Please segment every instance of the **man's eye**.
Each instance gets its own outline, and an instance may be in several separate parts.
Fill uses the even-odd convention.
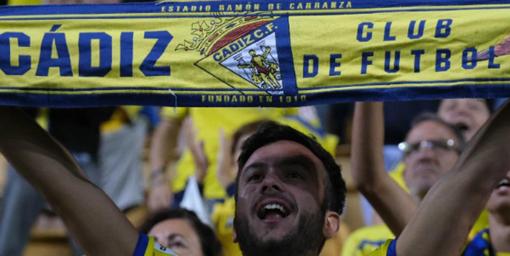
[[[258,174],[254,174],[250,176],[249,176],[247,181],[250,182],[256,182],[261,180],[262,179],[262,175]]]
[[[298,171],[288,171],[286,175],[287,178],[294,179],[302,179],[304,178],[302,174]]]
[[[172,241],[174,242],[170,242],[168,246],[170,248],[174,248],[172,249],[179,248],[184,248],[186,247],[185,244],[179,241]]]

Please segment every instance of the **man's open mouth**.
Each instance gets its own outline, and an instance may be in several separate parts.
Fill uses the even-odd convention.
[[[261,220],[279,218],[283,218],[287,217],[290,213],[290,210],[284,204],[277,202],[269,202],[261,204],[257,211],[257,215]]]
[[[457,127],[460,131],[464,132],[468,130],[469,130],[469,126],[466,123],[460,122],[456,124],[455,123],[455,127]]]
[[[504,179],[498,183],[497,187],[495,188],[506,187],[510,187],[510,180],[507,178]]]

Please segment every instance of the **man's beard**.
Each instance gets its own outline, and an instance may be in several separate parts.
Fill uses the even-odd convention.
[[[293,228],[287,235],[275,241],[262,241],[257,238],[248,225],[248,222],[237,216],[234,221],[235,228],[239,245],[244,256],[260,256],[269,255],[273,256],[288,255],[318,255],[324,244],[325,240],[323,233],[323,226],[325,218],[325,209],[318,214],[314,215],[309,213],[300,217],[297,228]]]

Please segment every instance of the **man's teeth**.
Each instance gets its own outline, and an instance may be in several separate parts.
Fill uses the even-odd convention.
[[[510,186],[510,180],[506,178],[501,181],[499,183],[497,187],[508,186]]]
[[[269,204],[264,206],[264,210],[278,210],[282,212],[283,213],[285,213],[285,210],[283,206],[278,204],[276,204],[272,203],[274,204]]]
[[[259,217],[264,218],[269,215],[272,214],[276,214],[282,217],[286,217],[288,214],[287,209],[282,205],[278,203],[268,203],[262,207],[260,212]]]

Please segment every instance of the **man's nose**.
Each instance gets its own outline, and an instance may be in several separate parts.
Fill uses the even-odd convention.
[[[433,159],[435,156],[435,151],[433,148],[429,147],[423,147],[419,149],[418,149],[416,153],[416,158],[420,160],[424,160]]]
[[[282,190],[282,185],[280,179],[274,174],[269,174],[264,177],[264,178],[261,189],[263,193],[274,192],[281,192]]]
[[[457,109],[453,112],[454,114],[454,116],[468,116],[470,115],[470,111],[466,108],[468,107],[461,107]]]

